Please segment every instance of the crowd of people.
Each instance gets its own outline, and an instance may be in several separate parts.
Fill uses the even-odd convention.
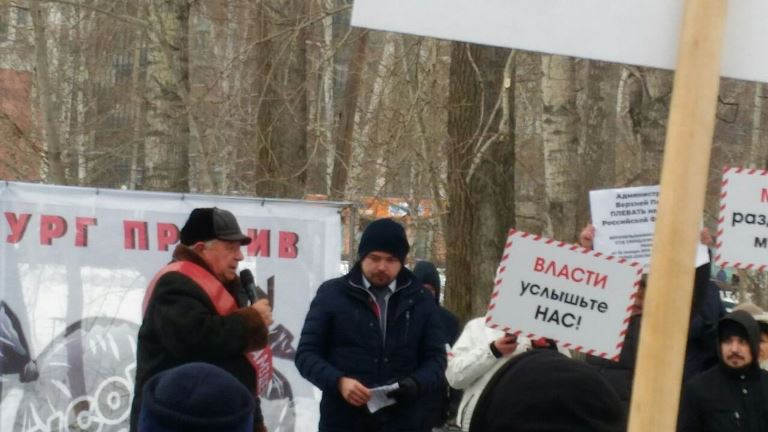
[[[403,227],[389,218],[370,222],[360,238],[357,262],[346,275],[326,281],[319,287],[307,313],[294,359],[299,373],[321,390],[319,432],[455,431],[476,432],[527,431],[626,431],[639,336],[642,327],[644,280],[637,297],[618,362],[595,357],[576,359],[551,339],[530,339],[487,327],[483,316],[468,321],[461,332],[456,316],[440,305],[441,279],[434,264],[420,260],[411,271],[406,265],[410,245]],[[195,209],[184,226],[172,262],[161,269],[147,289],[144,306],[144,319],[138,335],[136,387],[131,416],[131,431],[266,431],[257,394],[258,370],[247,353],[265,347],[272,318],[269,302],[249,300],[236,275],[241,246],[249,243],[231,212],[216,208]],[[727,316],[707,264],[696,269],[678,431],[768,431],[768,327],[768,314],[753,304],[743,304]],[[595,228],[588,226],[579,237],[583,247],[591,248]]]

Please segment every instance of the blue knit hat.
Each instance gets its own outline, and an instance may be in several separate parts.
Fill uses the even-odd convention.
[[[220,368],[206,363],[190,363],[161,372],[150,379],[144,386],[138,428],[138,432],[201,432],[206,431],[239,432],[252,432],[255,403],[251,392],[232,375]]]
[[[405,261],[405,258],[409,251],[409,246],[405,230],[402,225],[389,218],[375,220],[370,223],[363,232],[358,249],[358,258],[362,261],[370,252],[379,251],[388,253],[399,259],[401,263]]]

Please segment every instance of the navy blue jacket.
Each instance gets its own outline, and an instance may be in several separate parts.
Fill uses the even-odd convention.
[[[444,340],[434,299],[415,279],[409,269],[403,268],[397,278],[397,288],[389,299],[386,335],[384,339],[373,305],[373,298],[363,284],[359,262],[347,275],[327,281],[320,286],[307,314],[295,358],[296,367],[303,376],[323,391],[319,431],[421,431],[426,427],[422,403],[397,403],[371,415],[366,407],[354,407],[345,401],[338,390],[338,383],[341,377],[354,378],[369,388],[390,384],[407,377],[413,378],[419,386],[419,397],[438,391],[442,383],[447,360]]]

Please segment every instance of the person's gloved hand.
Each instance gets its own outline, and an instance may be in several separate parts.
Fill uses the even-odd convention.
[[[406,377],[398,382],[399,388],[390,392],[385,395],[392,398],[393,398],[399,403],[415,400],[418,395],[419,389],[418,383],[414,379],[410,377]]]

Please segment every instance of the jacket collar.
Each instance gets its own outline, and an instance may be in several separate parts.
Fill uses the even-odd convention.
[[[397,292],[403,289],[414,286],[415,279],[413,273],[403,265],[396,278],[396,284],[394,292]],[[347,282],[354,287],[361,288],[365,290],[366,288],[364,281],[360,262],[358,260],[345,277]]]

